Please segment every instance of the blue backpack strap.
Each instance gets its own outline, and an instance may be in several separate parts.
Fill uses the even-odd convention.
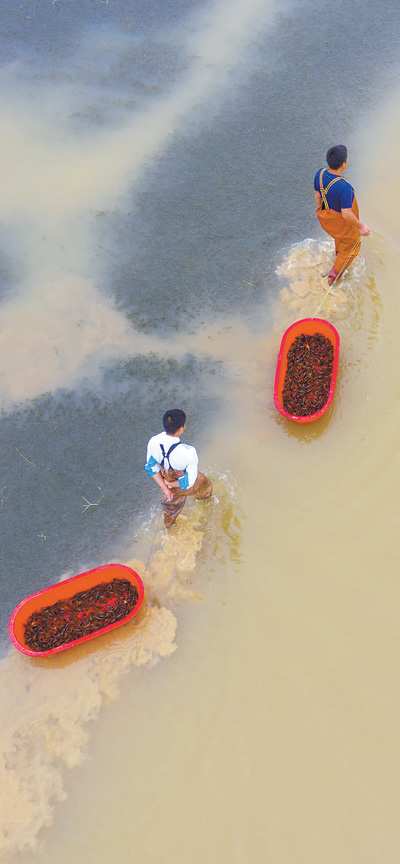
[[[160,447],[162,454],[162,459],[160,463],[163,468],[165,468],[164,461],[165,463],[165,459],[167,459],[169,467],[170,468],[171,468],[170,461],[169,457],[172,452],[180,443],[180,441],[177,441],[177,442],[171,445],[166,454],[165,450],[162,444],[160,442]]]

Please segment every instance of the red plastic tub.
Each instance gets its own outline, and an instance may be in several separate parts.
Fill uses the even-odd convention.
[[[108,564],[77,575],[30,595],[18,604],[11,616],[9,624],[9,635],[15,647],[24,654],[34,657],[46,657],[87,641],[126,623],[136,615],[142,605],[144,597],[144,586],[138,574],[126,565],[118,564]],[[135,606],[126,617],[75,640],[45,651],[35,651],[30,649],[25,642],[25,625],[31,614],[55,603],[60,600],[69,598],[78,592],[87,590],[102,582],[111,582],[115,578],[126,579],[135,587],[138,593],[138,599]]]
[[[295,322],[286,330],[282,338],[277,364],[274,388],[274,403],[279,412],[285,417],[298,423],[312,423],[324,415],[332,401],[335,388],[339,357],[340,340],[339,335],[334,326],[324,319],[312,318],[306,318]],[[312,335],[320,333],[331,341],[334,349],[334,359],[329,394],[324,406],[315,413],[307,416],[301,416],[288,413],[283,406],[282,394],[287,368],[287,355],[294,340],[301,334]]]

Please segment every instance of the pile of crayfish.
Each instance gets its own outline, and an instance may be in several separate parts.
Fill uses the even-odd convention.
[[[25,642],[32,651],[46,651],[88,635],[120,620],[126,616],[134,609],[139,597],[137,589],[129,580],[114,577],[113,581],[100,583],[86,590],[78,592],[72,596],[58,601],[31,614],[25,626]]]
[[[282,403],[286,412],[297,416],[310,416],[323,408],[328,398],[331,384],[334,358],[334,348],[329,339],[319,332],[312,335],[301,334],[295,338],[288,352],[287,358],[288,362],[282,394]]]

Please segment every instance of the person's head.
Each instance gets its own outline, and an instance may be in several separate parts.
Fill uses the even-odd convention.
[[[186,423],[186,415],[184,411],[180,409],[172,409],[167,411],[166,411],[163,417],[163,424],[165,432],[170,435],[175,435],[177,431],[184,428]]]
[[[336,145],[328,149],[326,156],[326,160],[329,167],[334,170],[338,170],[343,164],[347,162],[347,149],[345,145],[339,144],[341,145]]]

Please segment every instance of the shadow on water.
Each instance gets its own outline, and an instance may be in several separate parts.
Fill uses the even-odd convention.
[[[324,435],[328,430],[334,416],[335,410],[333,403],[327,410],[325,414],[317,421],[306,424],[302,424],[285,418],[276,411],[273,418],[275,423],[286,436],[297,439],[300,445],[308,445],[313,443]]]

